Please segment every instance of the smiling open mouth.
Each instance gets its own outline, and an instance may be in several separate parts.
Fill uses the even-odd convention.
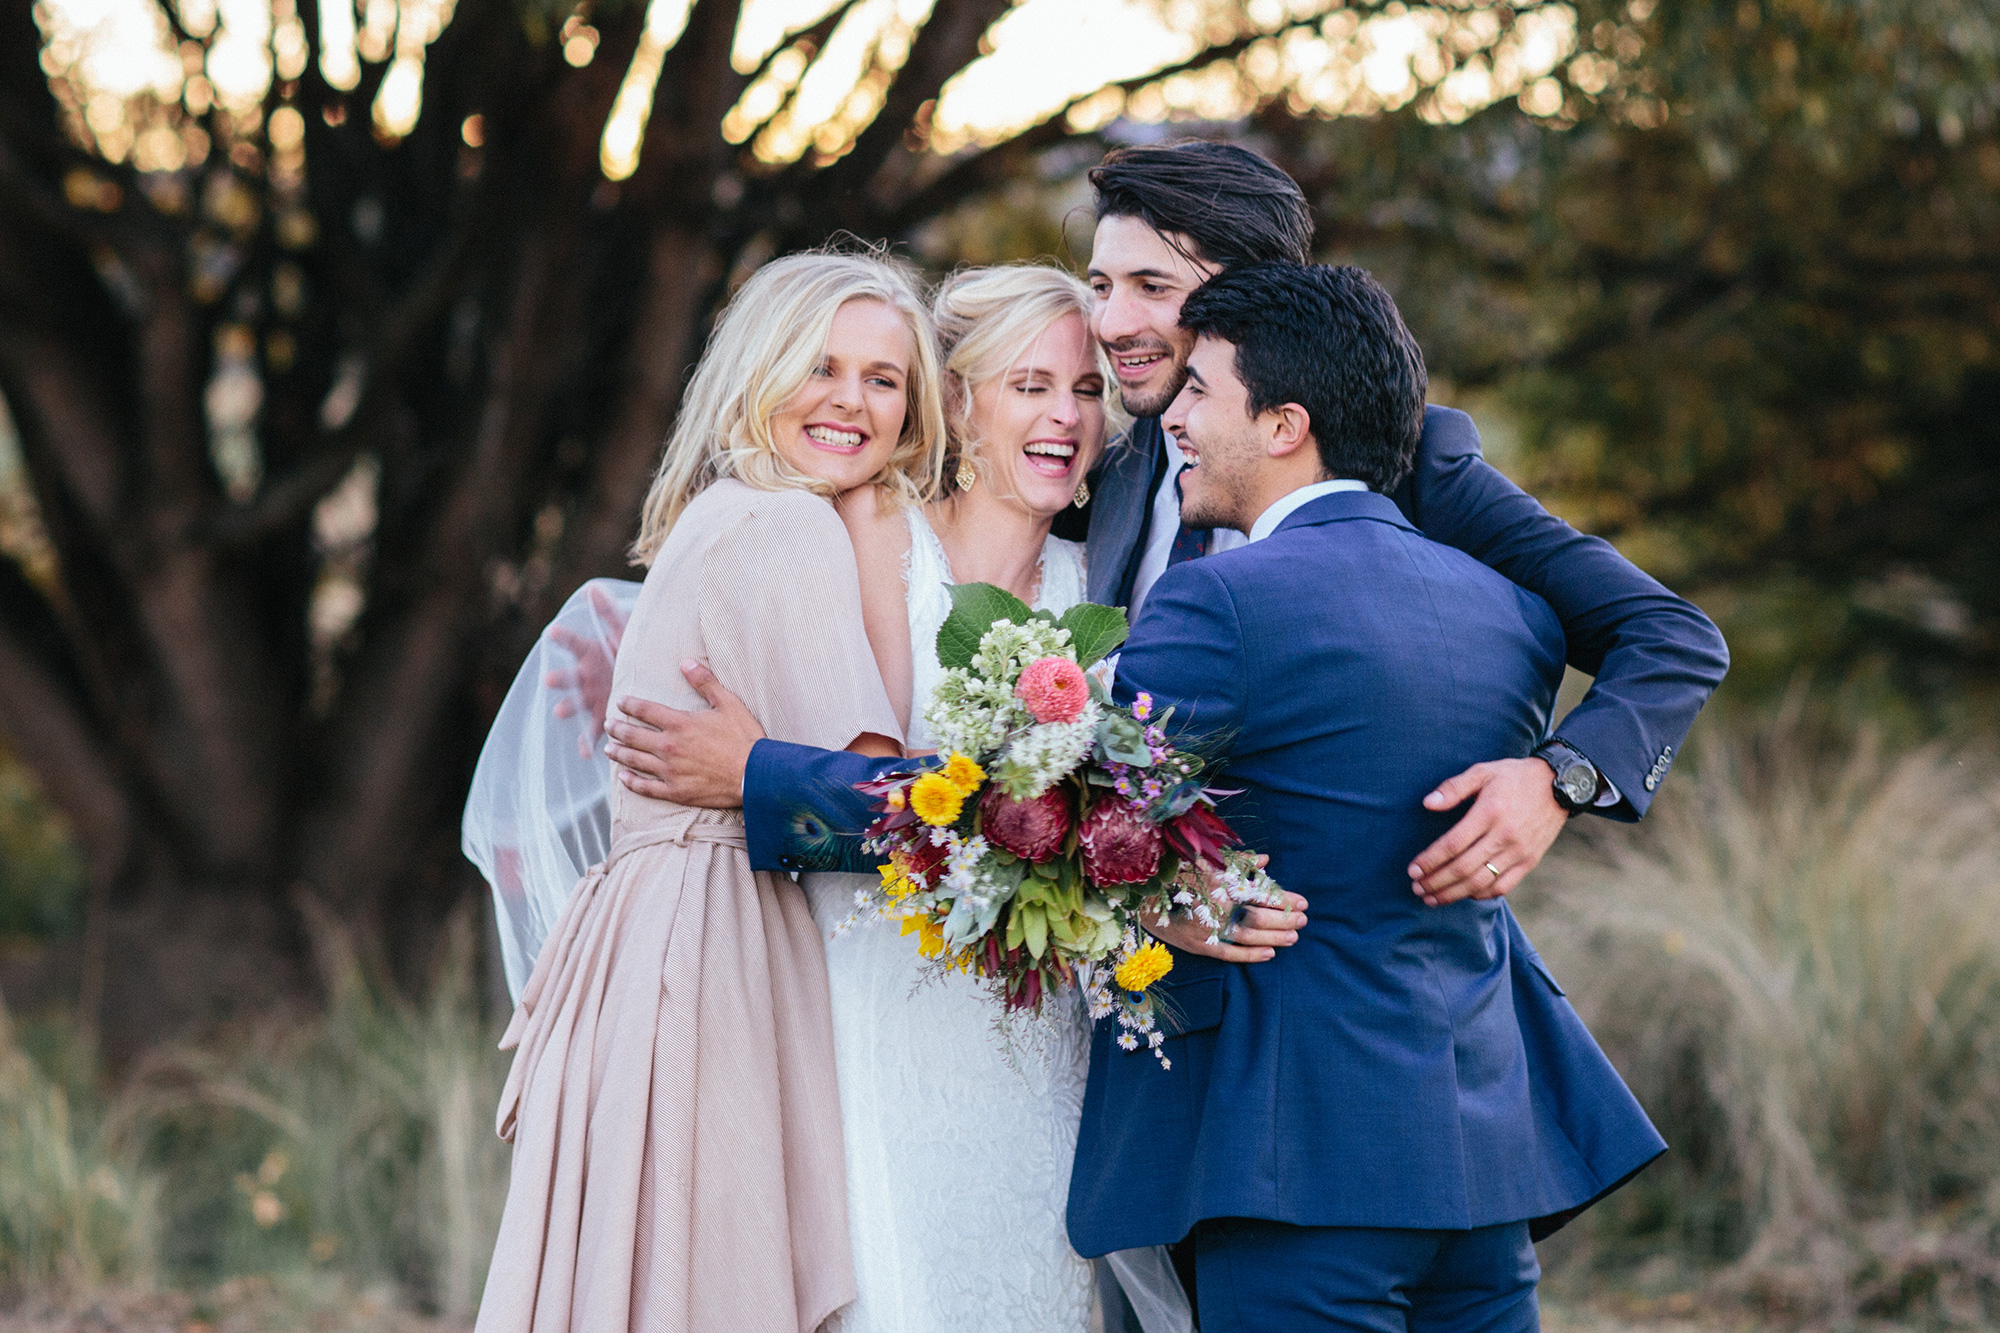
[[[804,427],[804,434],[817,445],[833,450],[851,452],[859,449],[867,437],[860,431],[817,423]]]
[[[1027,457],[1031,468],[1042,475],[1054,477],[1066,477],[1072,468],[1078,448],[1073,441],[1055,441],[1039,440],[1024,445],[1024,453]]]
[[[1112,357],[1116,371],[1122,379],[1142,379],[1170,357],[1169,351],[1162,348],[1156,348],[1114,353]]]

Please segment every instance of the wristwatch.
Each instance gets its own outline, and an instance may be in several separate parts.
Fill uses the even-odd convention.
[[[1602,788],[1602,775],[1584,755],[1559,738],[1552,738],[1533,752],[1533,756],[1546,762],[1554,770],[1553,793],[1558,804],[1571,814],[1591,808]]]

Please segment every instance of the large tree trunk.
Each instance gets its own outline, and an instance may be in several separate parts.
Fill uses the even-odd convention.
[[[135,175],[96,160],[63,138],[27,0],[3,0],[0,29],[0,374],[58,570],[52,583],[0,555],[0,728],[79,832],[94,889],[83,1002],[102,1011],[112,1052],[305,985],[298,893],[333,904],[391,968],[423,963],[447,909],[477,881],[456,854],[456,815],[485,724],[532,632],[582,578],[621,571],[639,506],[725,277],[746,246],[812,244],[840,226],[868,233],[909,226],[908,192],[878,184],[914,178],[907,122],[971,56],[1005,0],[942,0],[900,74],[889,116],[838,162],[745,174],[717,124],[747,83],[729,64],[736,0],[698,0],[664,71],[637,174],[614,189],[598,173],[598,137],[645,20],[641,5],[605,17],[597,60],[572,70],[506,0],[465,0],[427,56],[423,118],[400,145],[375,140],[365,124],[379,66],[346,98],[320,82],[315,60],[292,98],[306,117],[311,247],[287,251],[270,217],[291,203],[256,173],[215,160],[204,171],[256,191],[266,216],[251,233],[224,234],[197,211],[150,207]],[[211,460],[204,404],[221,327],[278,328],[268,293],[281,265],[303,273],[311,299],[283,328],[299,347],[295,367],[267,366],[260,434],[266,475],[253,496],[232,499]],[[361,560],[366,610],[337,644],[314,643],[307,613],[328,555],[315,546],[314,508],[364,457],[373,461],[377,521]],[[220,243],[241,252],[240,270],[220,296],[195,284],[196,255]],[[120,187],[123,202],[106,212],[78,206],[64,186],[79,171]],[[485,147],[461,143],[461,121],[483,117]],[[709,184],[727,171],[746,184],[721,203]]]

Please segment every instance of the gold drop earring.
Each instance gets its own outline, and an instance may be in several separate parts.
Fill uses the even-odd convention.
[[[969,459],[962,459],[955,476],[956,485],[960,491],[970,491],[977,482],[977,475]]]
[[[1089,502],[1091,494],[1087,480],[1079,481],[1073,500],[1073,506],[1078,509],[1084,508]]]

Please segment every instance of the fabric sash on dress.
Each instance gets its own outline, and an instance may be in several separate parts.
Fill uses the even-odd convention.
[[[642,848],[672,843],[684,846],[701,843],[747,848],[746,835],[740,816],[732,821],[718,821],[715,812],[689,808],[677,811],[657,825],[617,834],[605,859],[588,870],[577,885],[560,920],[543,945],[532,972],[499,1045],[500,1050],[516,1050],[529,1031],[558,959],[568,952],[566,946],[586,916],[587,907],[612,868],[623,857]],[[514,1125],[526,1079],[534,1061],[517,1059],[511,1068],[498,1109],[496,1131],[502,1140],[512,1143]]]

